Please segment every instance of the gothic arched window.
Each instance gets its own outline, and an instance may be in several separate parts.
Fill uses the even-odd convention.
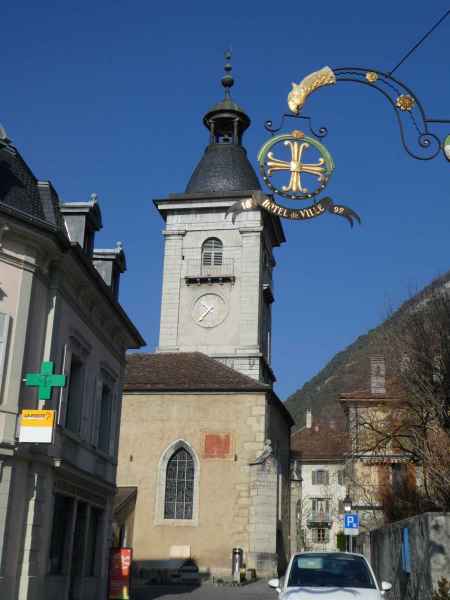
[[[209,238],[203,243],[202,250],[202,266],[218,266],[222,265],[223,249],[223,245],[221,241],[217,238]]]
[[[193,508],[195,468],[193,457],[183,446],[174,452],[167,463],[164,505],[164,519],[192,519]]]

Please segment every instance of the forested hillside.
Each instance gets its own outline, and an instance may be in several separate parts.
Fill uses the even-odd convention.
[[[340,393],[353,391],[359,389],[367,389],[369,385],[369,356],[377,354],[384,354],[384,348],[386,335],[390,327],[395,326],[396,321],[404,311],[420,303],[430,290],[440,286],[449,287],[450,275],[450,270],[407,301],[388,319],[376,328],[361,336],[344,350],[336,354],[330,362],[314,377],[287,399],[286,405],[296,422],[294,430],[304,425],[305,408],[312,408],[313,418],[320,418],[325,420],[342,418],[343,414],[338,401]],[[389,364],[386,364],[386,373],[389,377]]]

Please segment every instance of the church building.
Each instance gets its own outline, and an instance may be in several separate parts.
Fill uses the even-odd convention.
[[[125,542],[133,547],[136,577],[147,581],[161,561],[191,557],[202,571],[217,576],[230,574],[232,548],[242,548],[245,567],[264,577],[282,569],[289,554],[289,465],[291,416],[272,389],[275,377],[271,368],[271,312],[274,299],[272,277],[275,262],[273,251],[286,241],[279,218],[258,208],[240,213],[234,221],[226,214],[229,208],[260,190],[259,181],[242,144],[244,132],[251,125],[248,115],[231,99],[231,66],[226,64],[222,84],[225,90],[224,98],[204,115],[203,122],[209,133],[209,142],[184,191],[153,201],[164,222],[164,259],[159,347],[155,353],[130,354],[124,390],[119,456],[118,485],[135,500],[134,525]]]

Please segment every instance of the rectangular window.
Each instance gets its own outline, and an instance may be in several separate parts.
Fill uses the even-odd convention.
[[[344,470],[339,470],[337,474],[338,484],[340,485],[344,485]]]
[[[74,503],[73,499],[59,494],[55,494],[52,530],[49,557],[49,574],[63,574],[65,565],[65,555],[67,551],[67,545],[71,529],[72,517]]]
[[[1,399],[2,385],[6,371],[6,356],[8,336],[10,318],[8,314],[0,313],[0,397]]]
[[[327,498],[312,498],[311,500],[312,506],[312,510],[313,512],[322,513],[329,513],[330,505],[330,500]]]
[[[328,471],[324,470],[315,470],[317,471],[312,471],[312,484],[315,485],[328,485],[329,483],[329,475]]]
[[[84,502],[78,501],[77,506],[77,511],[75,523],[75,527],[71,560],[71,574],[78,576],[82,575],[83,565],[83,559],[86,531],[86,525],[88,505]]]
[[[328,543],[329,541],[329,529],[325,528],[314,528],[311,530],[312,534],[312,539],[313,543]]]
[[[82,406],[83,402],[84,367],[83,362],[73,353],[71,360],[67,398],[65,425],[66,428],[76,433],[80,432]]]
[[[104,452],[109,454],[111,437],[111,427],[112,407],[113,395],[111,386],[104,382],[101,389],[100,406],[99,425],[98,448]]]
[[[407,465],[400,463],[396,463],[391,465],[392,475],[392,490],[394,494],[399,494],[403,492],[407,487]]]
[[[100,542],[100,527],[102,511],[98,509],[91,507],[90,514],[89,527],[87,536],[86,557],[86,576],[93,576],[97,574],[96,569],[96,560],[97,548]]]

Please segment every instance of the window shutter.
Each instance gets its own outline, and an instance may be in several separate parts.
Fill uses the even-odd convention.
[[[6,372],[6,357],[8,337],[10,317],[9,315],[4,313],[0,313],[0,393],[1,391],[1,385],[4,379],[4,375]]]
[[[118,413],[118,403],[119,399],[118,395],[115,391],[115,386],[113,386],[111,396],[111,406],[110,429],[110,434],[109,455],[114,457],[116,446],[117,419]]]
[[[329,472],[327,471],[325,471],[323,472],[324,476],[324,485],[329,485]]]
[[[100,430],[100,407],[102,395],[102,390],[103,382],[101,377],[97,377],[95,389],[96,390],[94,402],[95,402],[95,408],[94,406],[95,415],[93,433],[93,445],[97,448],[98,446]]]
[[[66,414],[68,392],[70,381],[70,374],[71,352],[67,343],[64,347],[63,362],[62,371],[66,376],[66,386],[60,389],[59,397],[58,416],[58,425],[64,426]]]
[[[203,243],[202,250],[202,266],[218,266],[222,265],[222,261],[223,245],[219,239],[215,238],[209,238]]]
[[[312,471],[312,483],[313,485],[317,484],[317,471]]]

